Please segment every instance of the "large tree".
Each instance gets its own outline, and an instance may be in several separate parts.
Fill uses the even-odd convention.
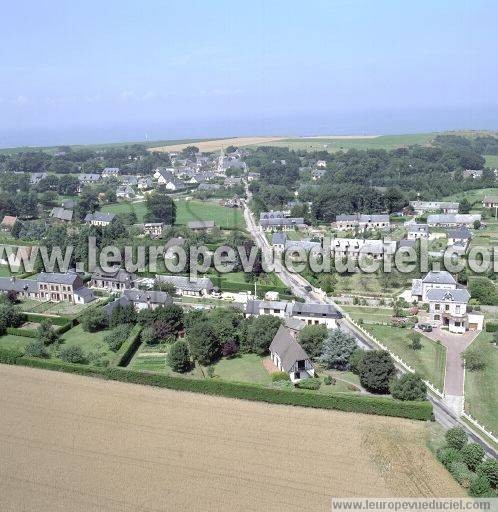
[[[349,334],[338,329],[333,329],[328,338],[323,342],[322,353],[320,360],[327,368],[332,368],[341,370],[345,370],[349,369],[349,360],[352,354],[357,348],[357,344],[355,338]]]
[[[389,392],[389,385],[391,380],[395,377],[396,369],[391,357],[387,351],[377,350],[369,351],[364,354],[360,369],[360,381],[363,387],[373,393],[385,394]]]
[[[307,325],[299,332],[299,343],[311,358],[317,358],[322,352],[323,344],[328,335],[327,329],[325,325]]]
[[[162,222],[170,225],[174,224],[176,217],[176,206],[171,197],[164,192],[158,191],[148,194],[146,201],[146,205],[148,212],[145,219],[149,222]]]

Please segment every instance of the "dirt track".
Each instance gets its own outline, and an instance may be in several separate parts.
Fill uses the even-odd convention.
[[[285,137],[274,136],[276,137],[241,137],[222,139],[216,139],[191,143],[177,144],[173,145],[149,148],[149,151],[154,152],[171,152],[180,151],[191,145],[198,147],[201,152],[207,152],[218,151],[222,148],[225,148],[231,145],[237,147],[252,145],[266,145],[272,142],[285,139]]]
[[[1,412],[0,417],[0,511],[82,511],[240,511],[329,510],[332,496],[463,496],[460,488],[425,448],[423,423],[405,420],[262,404],[164,390],[25,368],[0,365]]]

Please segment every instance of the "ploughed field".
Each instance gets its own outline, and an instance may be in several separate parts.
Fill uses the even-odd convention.
[[[292,509],[330,510],[331,497],[463,496],[463,491],[426,448],[426,425],[422,422],[357,414],[279,406],[192,394],[21,367],[0,365],[1,410],[0,421],[0,510],[49,511],[226,511],[284,511]]]

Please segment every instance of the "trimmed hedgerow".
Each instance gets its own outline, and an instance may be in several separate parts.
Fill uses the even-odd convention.
[[[127,338],[122,344],[112,361],[111,360],[110,366],[125,366],[129,361],[135,352],[138,347],[140,343],[140,334],[143,327],[137,324],[133,328],[129,334]]]
[[[17,349],[10,349],[0,348],[0,363],[9,364],[16,364],[17,360],[23,355],[23,352]]]
[[[67,317],[57,317],[34,313],[26,313],[26,321],[40,323],[45,320],[49,320],[53,325],[63,326],[69,322],[71,322],[71,319]]]
[[[498,323],[494,322],[486,322],[485,328],[486,332],[494,332],[498,331]]]
[[[37,338],[38,334],[36,330],[32,329],[17,328],[13,327],[10,327],[6,328],[6,333],[11,335],[18,336],[33,338]]]

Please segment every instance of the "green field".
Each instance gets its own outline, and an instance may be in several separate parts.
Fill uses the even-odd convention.
[[[485,165],[492,168],[498,168],[498,155],[485,155]]]
[[[344,305],[340,307],[342,307],[355,321],[362,320],[366,323],[379,323],[384,322],[388,323],[391,319],[393,314],[392,308],[371,307],[367,306]]]
[[[0,337],[0,348],[10,350],[19,349],[17,350],[23,351],[28,343],[32,342],[33,338],[21,336],[18,336],[7,334]]]
[[[498,188],[483,188],[481,189],[475,189],[450,195],[443,198],[442,200],[449,201],[456,201],[461,202],[465,197],[471,204],[476,203],[481,203],[485,195],[498,195]],[[483,206],[480,204],[475,205],[479,208]]]
[[[394,353],[400,357],[408,364],[415,369],[418,373],[437,387],[439,389],[443,391],[445,367],[446,349],[442,345],[435,342],[426,337],[422,337],[422,350],[413,350],[408,346],[409,341],[407,336],[411,331],[407,329],[381,325],[366,324],[365,328]]]
[[[228,208],[212,202],[193,200],[180,200],[175,202],[177,207],[176,214],[176,224],[184,225],[191,221],[206,220],[214,220],[217,227],[234,228],[244,228],[245,226],[242,210],[238,208]]]
[[[486,366],[484,370],[476,372],[466,371],[465,376],[465,410],[481,423],[488,427],[496,436],[498,433],[498,347],[491,344],[492,334],[483,331],[472,344],[473,347],[480,346],[485,353]]]
[[[127,202],[116,203],[103,206],[101,209],[102,212],[118,214],[128,214],[134,212],[137,217],[137,221],[141,223],[144,221],[144,217],[147,212],[147,209],[144,202],[136,202],[134,203],[126,201]]]
[[[286,147],[295,150],[322,151],[325,150],[332,152],[343,150],[356,149],[360,150],[369,149],[393,149],[416,144],[421,145],[427,144],[437,134],[433,133],[427,133],[425,134],[385,135],[371,138],[344,139],[331,137],[309,137],[291,138],[272,142],[267,144],[271,146]]]

